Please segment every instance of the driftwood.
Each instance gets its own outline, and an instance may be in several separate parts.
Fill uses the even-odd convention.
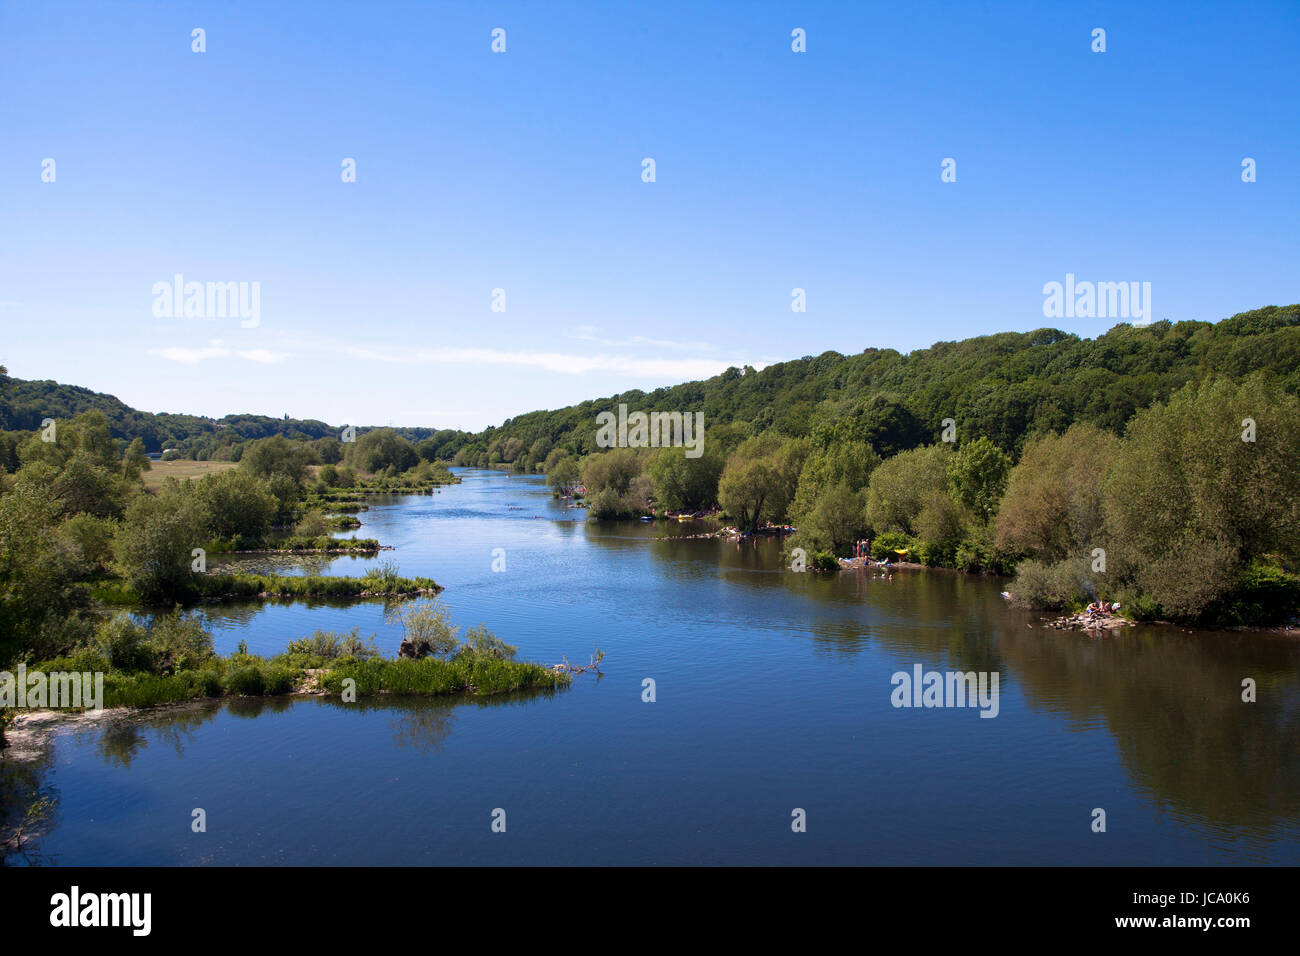
[[[567,660],[567,656],[562,657],[562,663],[553,665],[551,669],[556,672],[574,674],[579,674],[592,669],[599,675],[603,676],[598,664],[603,660],[604,652],[597,648],[594,656],[589,656],[589,664],[579,666],[571,665]]]
[[[404,637],[399,646],[398,657],[417,660],[430,655],[434,652],[432,641],[427,638],[420,638]]]

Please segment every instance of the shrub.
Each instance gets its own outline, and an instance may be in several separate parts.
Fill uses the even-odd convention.
[[[298,522],[294,529],[295,535],[310,538],[328,537],[330,529],[329,523],[320,511],[310,511]]]
[[[111,663],[97,648],[82,648],[68,655],[39,663],[38,669],[45,672],[107,673],[112,667]]]
[[[589,497],[588,512],[591,518],[603,520],[614,520],[624,518],[633,517],[634,513],[628,502],[611,488],[603,488]]]
[[[902,532],[890,531],[881,534],[871,542],[871,553],[874,558],[881,559],[888,558],[896,560],[899,556],[895,554],[895,550],[911,550],[917,548],[917,541],[910,536]]]
[[[500,660],[515,660],[518,648],[505,643],[502,639],[492,633],[482,624],[468,630],[458,654],[473,657],[490,657]]]
[[[405,607],[397,607],[388,614],[386,622],[400,624],[403,632],[403,645],[409,648],[409,652],[421,658],[427,654],[443,656],[452,654],[460,646],[457,637],[459,629],[451,624],[448,611],[438,599],[430,601],[420,601]]]
[[[152,670],[154,663],[153,649],[148,646],[148,630],[134,621],[130,615],[120,612],[102,624],[96,631],[95,640],[96,651],[115,668],[124,671]]]
[[[263,694],[276,696],[289,693],[294,687],[296,672],[288,667],[277,665],[267,666],[262,672],[263,680]]]
[[[196,669],[213,657],[213,639],[197,618],[174,612],[155,618],[149,629],[148,645],[155,659],[154,669],[163,672],[175,672],[183,670]]]
[[[1019,564],[1009,589],[1015,603],[1021,606],[1035,609],[1062,610],[1080,606],[1090,600],[1087,574],[1088,562],[1083,559],[1064,560],[1050,565],[1034,559],[1027,559]]]
[[[264,693],[265,682],[262,670],[255,665],[246,665],[238,667],[228,674],[226,681],[227,692],[234,695],[251,696],[259,696]]]
[[[97,517],[84,513],[71,516],[64,522],[63,531],[79,550],[88,570],[94,573],[102,572],[111,566],[113,559],[113,539],[117,529],[118,522],[114,519]]]
[[[1230,596],[1210,609],[1207,618],[1226,625],[1266,626],[1286,621],[1300,606],[1300,580],[1276,563],[1265,560],[1258,560],[1251,563],[1241,575]]]
[[[810,570],[817,572],[835,572],[839,571],[840,567],[838,560],[832,552],[826,551],[818,551],[812,557],[810,563]]]
[[[116,539],[116,552],[121,574],[134,591],[146,602],[154,602],[188,593],[193,587],[194,574],[191,569],[191,551],[208,538],[208,514],[196,494],[174,480],[170,480],[158,495],[139,495],[127,510]]]
[[[292,655],[303,655],[324,660],[331,660],[341,658],[351,658],[357,660],[365,660],[378,655],[374,634],[363,640],[360,635],[360,629],[357,627],[347,634],[317,630],[310,638],[302,638],[289,642],[285,652]]]

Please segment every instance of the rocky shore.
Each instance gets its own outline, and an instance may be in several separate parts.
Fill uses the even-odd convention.
[[[1044,626],[1057,629],[1088,630],[1110,630],[1131,626],[1135,623],[1114,613],[1097,613],[1090,616],[1083,611],[1075,614],[1047,622]]]

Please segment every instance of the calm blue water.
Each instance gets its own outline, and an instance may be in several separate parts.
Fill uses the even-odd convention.
[[[550,498],[541,479],[463,470],[464,483],[431,496],[394,499],[362,513],[359,534],[396,547],[374,559],[256,559],[246,565],[357,575],[373,561],[396,560],[403,574],[435,577],[458,625],[486,624],[532,660],[585,660],[596,645],[606,652],[603,678],[587,673],[558,694],[454,703],[407,700],[347,705],[314,699],[208,705],[159,712],[113,726],[60,731],[47,754],[46,782],[58,798],[56,825],[41,842],[41,851],[61,864],[472,863],[1213,864],[1300,861],[1300,643],[1279,637],[1144,627],[1101,639],[1042,629],[1039,616],[1006,609],[998,581],[940,572],[899,571],[891,581],[849,572],[830,578],[785,571],[776,544],[657,539],[686,529],[657,523],[594,524]],[[391,653],[400,639],[378,601],[342,607],[293,604],[209,607],[204,613],[223,653],[245,640],[253,652],[272,653],[313,630],[360,628]],[[919,663],[927,670],[998,671],[1001,713],[983,720],[974,709],[893,708],[891,675]],[[1240,702],[1243,677],[1258,681],[1259,702]],[[191,811],[207,812],[207,833],[191,833]],[[806,810],[807,832],[791,832],[793,809]],[[506,810],[506,833],[491,832],[493,809]],[[1094,807],[1107,813],[1106,833],[1090,830]],[[642,679],[656,681],[657,702],[642,702]],[[505,572],[491,570],[497,548],[505,550]]]

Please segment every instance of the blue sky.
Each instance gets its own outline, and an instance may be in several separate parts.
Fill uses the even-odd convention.
[[[1092,3],[869,4],[865,3],[48,3],[0,3],[0,359],[15,376],[83,384],[150,411],[287,414],[338,422],[480,428],[520,412],[708,376],[723,368],[875,346],[908,350],[951,338],[1053,325],[1091,337],[1116,323],[1112,318],[1044,319],[1043,284],[1065,279],[1150,282],[1154,318],[1217,320],[1240,310],[1298,300],[1300,179],[1300,3]],[[153,285],[181,273],[187,281],[259,282],[261,321],[155,317]],[[1257,182],[1241,182],[1242,158],[1257,161]],[[343,158],[356,159],[357,182],[340,181]],[[793,28],[806,30],[807,53],[791,52]],[[941,182],[941,161],[956,159],[957,182]],[[492,29],[506,29],[506,53],[491,52]],[[793,288],[806,289],[807,312],[791,312]],[[206,53],[191,52],[193,28],[206,30]],[[656,160],[656,182],[641,181],[644,157]],[[1106,53],[1091,51],[1096,27],[1106,30]],[[55,159],[55,182],[41,182],[43,159]],[[506,312],[490,310],[495,288],[505,289]]]

